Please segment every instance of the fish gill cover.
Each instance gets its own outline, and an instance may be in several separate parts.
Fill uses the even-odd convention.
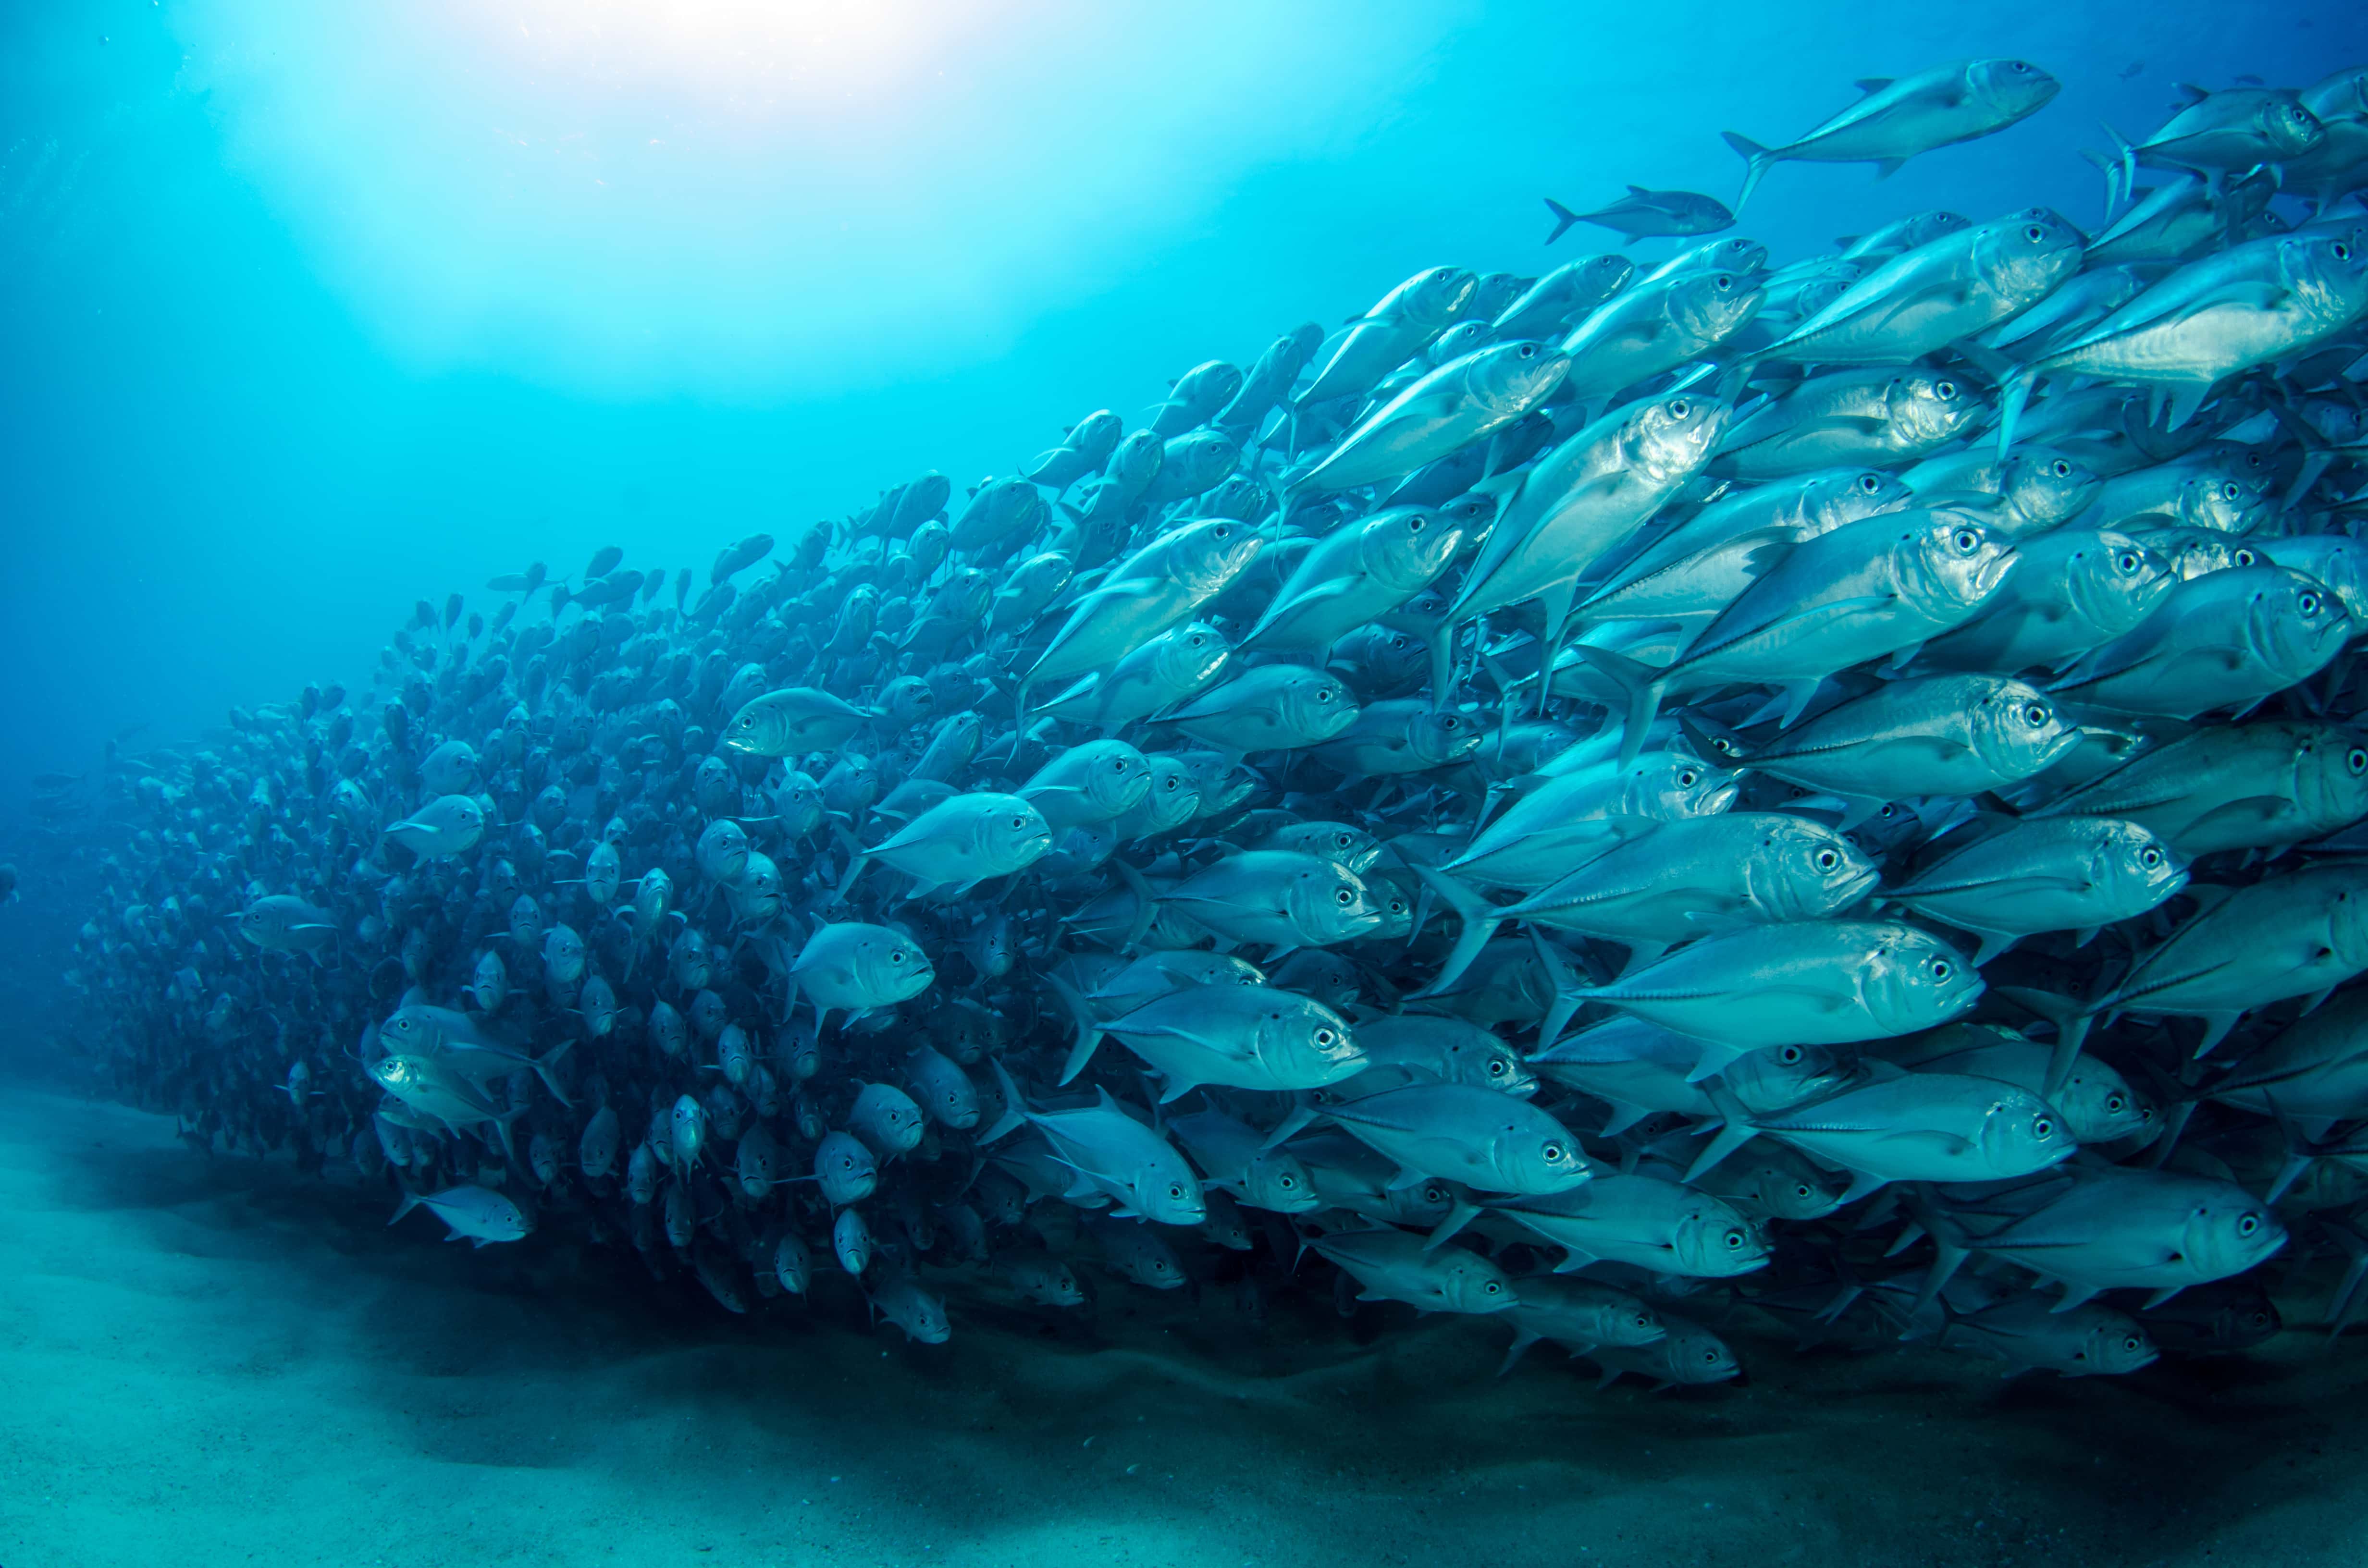
[[[2351,645],[2368,609],[2360,385],[2368,292],[2368,74],[2192,94],[2168,123],[2097,149],[2112,210],[2090,233],[2051,209],[1914,212],[1804,255],[1736,236],[1804,162],[1901,163],[2018,127],[2058,92],[2040,63],[1990,57],[1861,83],[1821,121],[1736,130],[1736,198],[1644,187],[1549,222],[1681,242],[1658,262],[1614,251],[1514,273],[1412,256],[1396,286],[1178,373],[1156,407],[1077,410],[1033,459],[974,483],[919,472],[843,516],[775,523],[688,564],[603,547],[416,602],[366,681],[311,683],[188,744],[126,740],[94,775],[36,779],[47,845],[97,876],[71,960],[89,1071],[211,1148],[271,1152],[385,1189],[395,1223],[501,1246],[565,1233],[622,1248],[721,1312],[776,1315],[849,1293],[910,1339],[942,1342],[975,1310],[1076,1313],[1095,1292],[1224,1281],[1248,1297],[1396,1302],[1486,1320],[1513,1362],[1541,1339],[1662,1385],[1719,1383],[1782,1336],[1882,1349],[1907,1341],[2073,1376],[2254,1346],[2306,1296],[2340,1329],[2356,1309],[2368,1075],[2368,763]]]

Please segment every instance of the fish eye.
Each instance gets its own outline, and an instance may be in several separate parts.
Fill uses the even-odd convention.
[[[1881,486],[1881,479],[1879,475],[1870,472],[1861,474],[1857,483],[1861,492],[1870,494],[1877,494]]]
[[[2125,574],[2134,573],[2139,569],[2139,559],[2134,551],[2123,551],[2115,557],[2115,565],[2117,570]]]
[[[1559,1142],[1549,1142],[1543,1146],[1541,1153],[1545,1161],[1551,1164],[1561,1163],[1566,1156],[1566,1151]]]
[[[2233,559],[2236,565],[2242,567],[2248,567],[2257,563],[2258,558],[2255,552],[2249,548],[2241,548],[2234,552]]]
[[[1332,694],[1328,687],[1318,687],[1315,692],[1315,699],[1320,703],[1328,703],[1332,699]]]
[[[2071,474],[2071,466],[2067,460],[2059,459],[2050,465],[2050,473],[2060,479],[2068,479]]]
[[[1693,769],[1684,769],[1678,775],[1677,781],[1680,788],[1692,788],[1698,781],[1699,776]]]
[[[1839,856],[1832,848],[1819,850],[1816,858],[1816,864],[1820,870],[1833,870],[1839,864]]]
[[[1441,728],[1452,733],[1461,727],[1461,721],[1459,717],[1454,715],[1444,715],[1441,720]]]
[[[1232,530],[1228,525],[1220,524],[1212,529],[1212,538],[1223,540],[1229,538]]]
[[[1494,1296],[1501,1293],[1502,1286],[1500,1282],[1492,1279],[1484,1282],[1483,1290],[1485,1294]]]
[[[888,960],[893,964],[903,964],[905,956],[902,949],[891,950]]]
[[[1729,1251],[1738,1251],[1746,1244],[1748,1238],[1742,1231],[1736,1229],[1731,1229],[1725,1233],[1725,1244]]]
[[[1954,399],[1958,394],[1958,390],[1952,381],[1943,380],[1934,384],[1934,393],[1937,398],[1946,401]]]
[[[2237,1229],[2239,1236],[2249,1237],[2260,1230],[2260,1220],[2257,1214],[2248,1213],[2239,1220]]]
[[[1524,343],[1518,351],[1518,357],[1526,359],[1534,358],[1537,351],[1536,345]]]
[[[1450,280],[1453,275],[1452,269],[1442,268],[1433,274],[1433,280],[1442,282]]]
[[[2224,500],[2232,503],[2237,500],[2239,495],[2239,488],[2234,481],[2225,482],[2219,490]]]
[[[1779,1048],[1779,1061],[1785,1065],[1797,1065],[1804,1057],[1804,1048],[1796,1044],[1789,1044]]]
[[[1319,1028],[1315,1033],[1315,1042],[1320,1047],[1329,1047],[1336,1039],[1335,1033],[1327,1028]]]
[[[1813,1187],[1805,1182],[1796,1183],[1795,1195],[1797,1199],[1804,1200],[1811,1199],[1815,1196]]]
[[[2355,746],[2347,753],[2347,764],[2350,770],[2355,777],[2368,771],[2368,749]]]
[[[1294,1189],[1297,1185],[1296,1177],[1286,1172],[1280,1174],[1277,1177],[1277,1186],[1286,1192]]]
[[[1488,1062],[1486,1071],[1492,1076],[1502,1077],[1507,1070],[1506,1063],[1499,1060],[1493,1059]]]
[[[2304,616],[2308,617],[2317,615],[2320,608],[2319,597],[2315,591],[2305,590],[2298,597],[2298,608]]]
[[[2052,1138],[2055,1132],[2055,1124],[2053,1119],[2045,1115],[2035,1117],[2031,1128],[2035,1138],[2042,1140]]]
[[[1336,891],[1336,903],[1345,907],[1353,904],[1356,896],[1351,890],[1344,887]]]
[[[1027,819],[1016,816],[1011,819],[1012,825],[1017,829],[1024,829],[1027,825]]]
[[[1407,519],[1406,527],[1409,533],[1418,533],[1424,530],[1426,524],[1426,519],[1417,515]]]
[[[1168,1193],[1171,1199],[1181,1201],[1186,1195],[1184,1187],[1179,1183],[1170,1183],[1168,1188]]]
[[[1933,979],[1940,982],[1946,982],[1953,975],[1953,966],[1947,959],[1936,959],[1931,961],[1930,971]]]
[[[2125,1352],[2134,1355],[2141,1350],[2143,1343],[2142,1339],[2136,1334],[2124,1336],[2123,1346]]]
[[[2025,722],[2033,728],[2043,727],[2050,721],[2051,711],[2045,705],[2035,702],[2026,706],[2023,711]]]
[[[1667,406],[1667,411],[1672,418],[1682,420],[1688,417],[1691,412],[1691,404],[1687,400],[1679,398],[1672,400]]]
[[[1952,544],[1962,553],[1971,553],[1979,544],[1979,535],[1972,528],[1960,528],[1952,537]]]
[[[1123,757],[1112,758],[1112,771],[1118,773],[1124,773],[1127,769],[1127,763]]]
[[[2038,225],[2034,224],[2026,227],[2024,233],[2027,240],[2035,244],[2041,242],[2044,237],[2044,231]]]
[[[2105,1104],[2105,1108],[2109,1114],[2119,1115],[2125,1109],[2126,1103],[2120,1094],[2116,1093],[2108,1096]]]
[[[2339,240],[2332,244],[2331,251],[2334,259],[2343,262],[2351,258],[2351,248],[2347,242]]]

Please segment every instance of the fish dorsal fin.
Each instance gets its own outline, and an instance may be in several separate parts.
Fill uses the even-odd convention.
[[[1854,85],[1863,93],[1872,94],[1877,93],[1891,85],[1895,78],[1869,77],[1855,80]]]
[[[1652,193],[1645,187],[1633,184],[1629,184],[1626,188],[1632,196],[1640,197],[1648,197]]]

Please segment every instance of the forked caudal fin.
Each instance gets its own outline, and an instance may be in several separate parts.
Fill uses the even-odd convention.
[[[1623,769],[1634,766],[1642,750],[1666,688],[1666,670],[1656,669],[1607,649],[1583,643],[1577,646],[1577,652],[1600,674],[1619,687],[1629,698],[1619,764]]]
[[[1754,190],[1774,160],[1771,151],[1731,130],[1721,133],[1728,146],[1746,160],[1747,167],[1743,183],[1734,209],[1738,217]]]

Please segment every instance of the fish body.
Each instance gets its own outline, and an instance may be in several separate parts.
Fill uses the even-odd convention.
[[[1573,212],[1549,199],[1546,203],[1557,222],[1546,243],[1552,244],[1573,225],[1583,222],[1613,230],[1624,235],[1623,244],[1643,237],[1688,236],[1716,232],[1733,226],[1735,215],[1716,199],[1695,192],[1651,190],[1631,184],[1625,196],[1590,212]]]
[[[2038,111],[2055,97],[2061,85],[2044,70],[2016,59],[1983,59],[1933,67],[1898,79],[1868,79],[1859,84],[1865,93],[1859,101],[1791,142],[1767,148],[1731,131],[1724,134],[1730,146],[1747,160],[1747,172],[1736,207],[1739,210],[1768,170],[1781,161],[1875,163],[1880,175],[1888,175],[1911,157],[1941,146],[1997,133]]]

